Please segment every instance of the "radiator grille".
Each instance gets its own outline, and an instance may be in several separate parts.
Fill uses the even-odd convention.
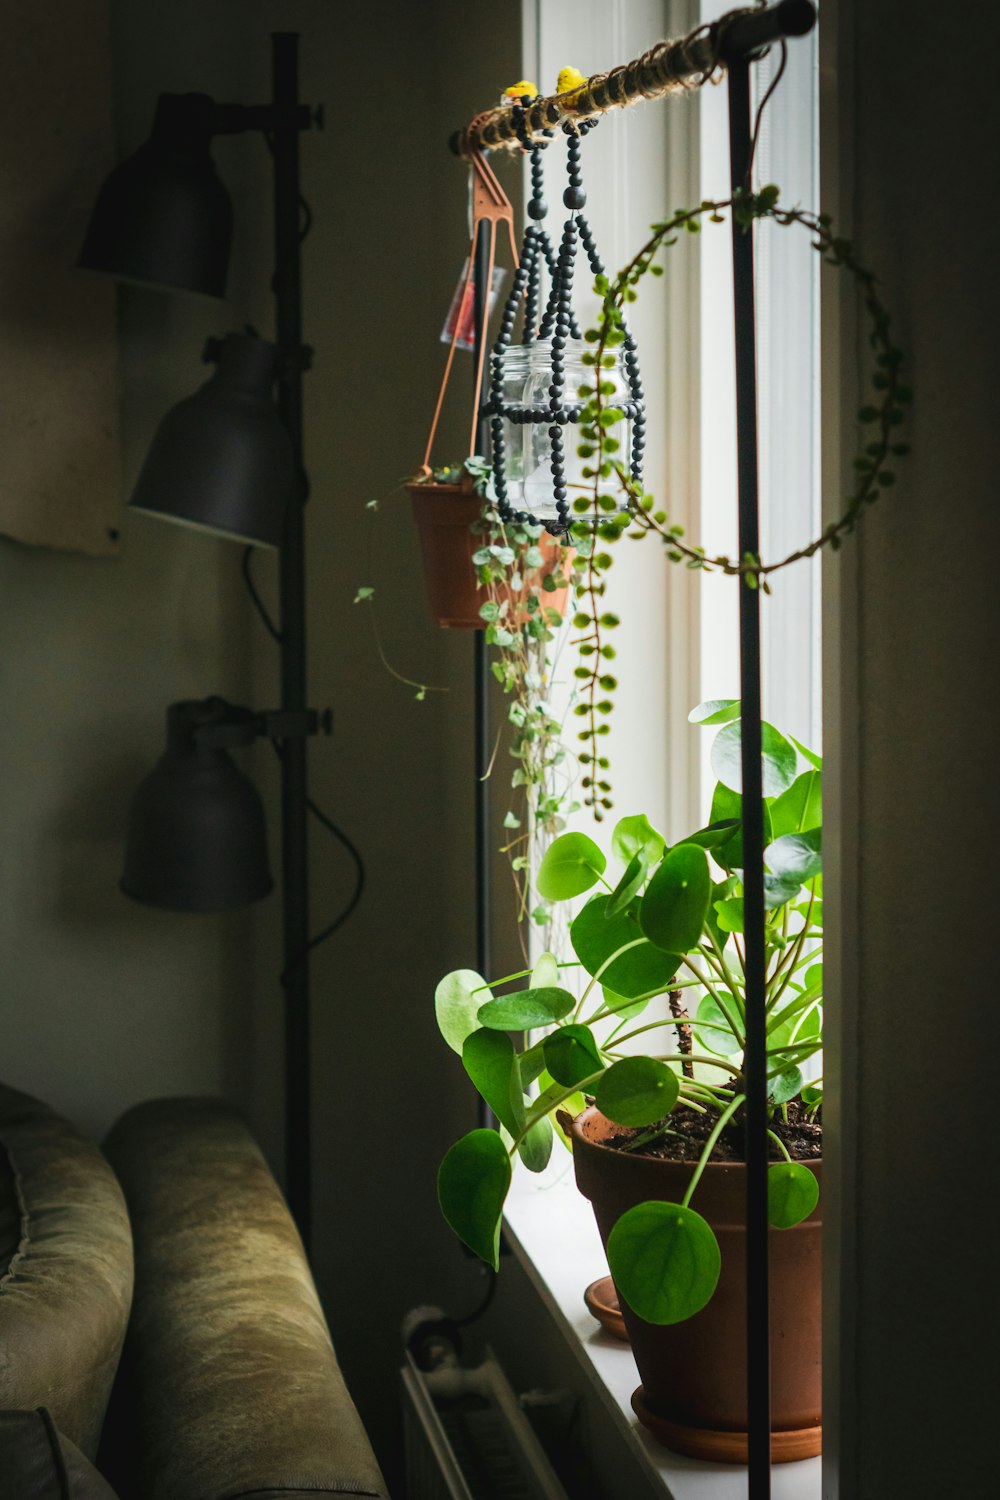
[[[564,1490],[495,1358],[489,1352],[480,1365],[466,1371],[454,1364],[423,1374],[409,1355],[402,1371],[407,1500],[568,1500]]]

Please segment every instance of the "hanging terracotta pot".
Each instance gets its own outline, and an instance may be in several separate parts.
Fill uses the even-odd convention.
[[[646,1323],[621,1298],[621,1306],[641,1381],[631,1400],[639,1420],[672,1450],[700,1459],[743,1464],[747,1462],[745,1240],[745,1166],[741,1163],[708,1163],[691,1203],[712,1227],[720,1244],[722,1263],[718,1287],[706,1307],[685,1322],[663,1326]],[[793,1229],[771,1229],[769,1237],[772,1443],[772,1461],[785,1462],[816,1456],[821,1450],[821,1220],[820,1208]],[[652,1200],[681,1201],[694,1165],[623,1153],[601,1143],[622,1130],[591,1107],[572,1122],[574,1166],[578,1188],[591,1201],[605,1248],[613,1225],[629,1207]],[[820,1162],[806,1162],[810,1170],[821,1176]]]
[[[486,624],[478,611],[490,595],[480,584],[471,558],[484,542],[469,529],[482,515],[483,500],[474,492],[470,475],[467,484],[438,483],[430,480],[412,482],[406,486],[412,500],[421,551],[429,608],[437,623],[444,628],[484,629]],[[560,551],[559,539],[545,536],[537,543],[545,559],[542,568],[526,571],[521,590],[500,589],[499,602],[506,598],[518,606],[532,588],[540,588],[542,576],[558,567]],[[567,587],[542,595],[545,605],[565,614],[569,591]]]
[[[469,457],[475,456],[481,419],[481,398],[491,300],[484,294],[477,326],[475,312],[476,254],[484,232],[487,255],[482,285],[492,289],[498,225],[506,224],[515,268],[517,260],[512,207],[482,152],[472,143],[467,143],[472,207],[472,234],[463,281],[449,317],[450,345],[418,479],[405,485],[413,500],[431,613],[443,628],[485,629],[479,610],[488,595],[479,587],[471,557],[480,544],[468,528],[481,516],[482,500],[474,493],[472,475],[465,474],[460,484],[435,482],[431,477],[431,456],[457,347],[475,347],[476,371],[473,386]],[[565,609],[565,597],[561,605],[553,594],[555,606]]]

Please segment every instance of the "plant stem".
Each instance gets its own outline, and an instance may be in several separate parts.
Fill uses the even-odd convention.
[[[717,1141],[723,1130],[744,1100],[746,1096],[738,1093],[716,1123],[706,1143],[682,1201],[681,1207],[687,1207]]]
[[[726,962],[724,950],[719,944],[713,932],[709,928],[709,938],[722,970],[724,980],[730,990],[739,1002],[738,991],[739,987],[731,973]],[[741,1005],[741,1017],[744,1009]]]
[[[730,1009],[728,1003],[705,976],[696,968],[689,957],[685,956],[683,963],[702,985],[711,996],[724,1015],[740,1047],[745,1046],[745,1036]]]

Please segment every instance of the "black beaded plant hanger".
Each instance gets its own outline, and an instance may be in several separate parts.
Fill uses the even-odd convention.
[[[598,119],[566,123],[568,183],[562,199],[570,214],[564,224],[558,257],[554,255],[547,231],[540,225],[546,214],[541,153],[548,142],[528,136],[523,105],[513,105],[514,123],[523,149],[530,157],[532,191],[526,210],[531,222],[525,231],[520,263],[507,299],[491,361],[490,398],[485,411],[490,415],[494,489],[500,520],[546,526],[551,535],[564,536],[572,523],[566,478],[565,427],[579,421],[583,402],[565,402],[567,338],[581,339],[580,327],[572,306],[573,274],[578,242],[582,245],[595,278],[605,271],[592,230],[582,212],[586,202],[580,167],[581,137],[598,124]],[[505,423],[548,422],[556,519],[541,523],[528,511],[516,510],[510,505],[506,465]],[[524,301],[522,341],[525,345],[551,340],[551,365],[548,406],[526,407],[503,400],[504,362],[522,297]],[[634,482],[641,483],[645,435],[645,408],[635,340],[626,326],[623,347],[623,363],[630,400],[617,406],[632,423],[629,473]],[[551,287],[540,325],[538,321],[542,263],[550,269]]]

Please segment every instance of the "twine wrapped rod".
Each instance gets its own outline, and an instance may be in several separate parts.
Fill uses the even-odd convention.
[[[756,53],[782,38],[807,34],[816,22],[816,10],[813,0],[779,0],[775,5],[737,9],[679,39],[660,41],[639,58],[589,78],[586,83],[562,94],[540,97],[525,106],[524,121],[532,136],[569,120],[576,122],[645,100],[699,87],[729,62]],[[518,147],[519,141],[511,107],[500,105],[478,115],[451,139],[456,154],[466,157],[472,148],[481,151]]]

